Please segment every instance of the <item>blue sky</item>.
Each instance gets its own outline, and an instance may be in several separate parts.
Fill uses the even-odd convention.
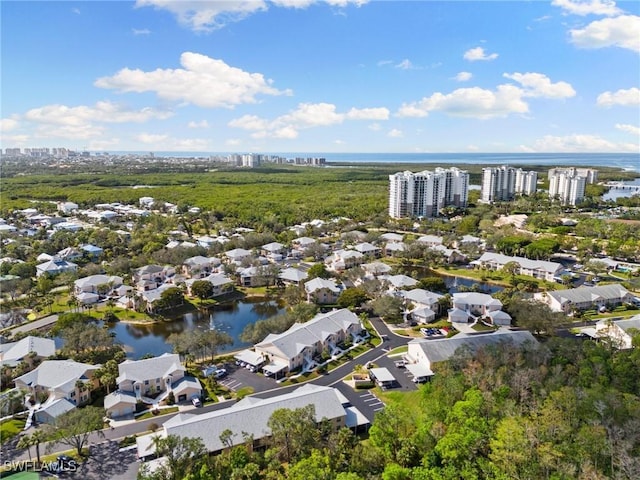
[[[1,1],[2,39],[2,148],[47,146],[106,151],[291,152],[639,152],[640,131],[640,2],[616,2],[608,0],[494,1],[397,1],[327,0],[199,1],[139,0],[135,2]]]

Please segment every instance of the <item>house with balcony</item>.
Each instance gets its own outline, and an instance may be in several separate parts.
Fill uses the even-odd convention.
[[[78,265],[72,262],[66,260],[60,259],[54,257],[53,259],[45,262],[36,266],[36,276],[39,277],[43,275],[54,276],[58,275],[65,272],[74,272],[78,270]]]
[[[355,251],[362,253],[365,257],[379,257],[381,253],[381,249],[378,247],[368,242],[363,242],[357,244],[353,247]]]
[[[307,302],[311,303],[326,304],[335,304],[341,292],[333,279],[325,279],[317,277],[309,281],[304,284],[305,291],[307,295]]]
[[[339,249],[334,252],[325,259],[325,263],[328,270],[339,272],[352,268],[363,263],[365,258],[364,254],[355,250],[347,250]]]
[[[28,403],[31,407],[33,418],[36,422],[50,423],[58,416],[78,406],[89,402],[91,398],[91,392],[100,386],[94,372],[102,366],[81,363],[70,360],[45,360],[33,370],[16,378],[14,382],[16,387],[27,392]]]
[[[216,271],[221,264],[220,259],[213,257],[196,256],[185,259],[182,265],[182,273],[189,278],[196,279],[200,279],[208,276]]]
[[[175,268],[170,266],[148,265],[134,270],[133,277],[133,281],[139,291],[144,291],[156,289],[162,284],[166,282],[177,273],[176,272]]]
[[[240,248],[236,248],[228,251],[224,253],[224,257],[229,263],[233,263],[239,265],[245,260],[250,258],[254,255],[251,251],[244,249]]]
[[[363,328],[357,316],[348,309],[341,309],[317,315],[306,323],[296,323],[286,331],[279,334],[270,334],[261,342],[254,346],[255,353],[262,355],[268,362],[262,369],[268,374],[277,374],[281,372],[291,372],[298,369],[305,371],[313,370],[318,364],[315,358],[326,349],[332,356],[342,352],[339,347],[348,337],[354,344],[361,341],[364,335]]]
[[[286,253],[286,249],[284,245],[278,242],[271,242],[260,247],[260,255],[266,257],[269,261],[273,262],[277,262],[281,261]]]
[[[77,296],[86,293],[104,295],[108,295],[116,289],[123,285],[123,278],[119,276],[111,276],[98,274],[93,276],[84,277],[74,281],[74,294]]]
[[[26,362],[33,366],[43,360],[55,354],[56,350],[54,339],[43,338],[34,336],[27,336],[16,342],[8,342],[0,344],[0,365],[4,368],[12,368],[17,366],[22,362]]]
[[[294,268],[286,268],[279,273],[278,278],[284,285],[288,285],[301,286],[308,277],[307,272]]]
[[[202,388],[197,378],[185,375],[186,369],[180,361],[179,355],[166,353],[161,356],[142,360],[126,360],[118,365],[119,374],[116,380],[118,387],[117,391],[105,397],[104,405],[109,417],[114,418],[132,414],[138,401],[154,405],[166,399],[171,391],[173,392],[176,402],[188,402],[193,395],[202,396]]]
[[[232,279],[223,274],[214,273],[202,278],[191,278],[186,280],[185,283],[187,290],[187,294],[192,297],[195,296],[192,291],[193,284],[197,281],[205,281],[211,284],[213,289],[212,292],[211,297],[216,297],[232,292],[234,283]]]
[[[602,286],[586,287],[582,286],[574,289],[559,290],[535,293],[533,299],[547,304],[552,311],[557,312],[570,313],[574,311],[579,311],[607,309],[611,309],[626,303],[632,303],[635,296],[623,286],[619,284],[611,284]]]
[[[398,274],[400,275],[383,275],[378,278],[387,283],[389,287],[389,292],[391,293],[398,292],[405,289],[409,288],[414,287],[418,284],[418,281],[406,275]]]
[[[448,313],[448,318],[449,322],[466,323],[470,321],[474,322],[481,319],[492,322],[495,321],[495,325],[511,325],[511,317],[505,312],[499,315],[496,312],[502,311],[502,302],[494,298],[487,294],[475,292],[463,292],[461,293],[454,293],[452,301],[453,307]]]
[[[412,320],[418,323],[428,323],[434,321],[440,312],[440,305],[439,301],[443,298],[443,295],[427,291],[423,289],[415,288],[416,289],[401,291],[401,294],[405,301],[406,306],[410,308],[408,312]]]
[[[507,263],[515,262],[518,266],[517,274],[531,276],[535,278],[553,282],[555,277],[559,276],[564,269],[562,265],[555,262],[540,260],[533,260],[523,257],[511,256],[490,252],[484,252],[480,258],[472,262],[471,265],[492,270],[501,270]]]

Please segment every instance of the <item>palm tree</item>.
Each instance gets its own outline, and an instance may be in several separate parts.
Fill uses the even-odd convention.
[[[33,444],[34,445],[32,437],[29,435],[22,435],[16,446],[19,449],[25,449],[25,447],[28,451],[29,459],[31,462],[32,458],[30,448]]]
[[[36,449],[37,463],[40,464],[40,444],[48,440],[48,436],[46,432],[42,430],[35,430],[31,435],[31,441],[33,445],[35,445]]]

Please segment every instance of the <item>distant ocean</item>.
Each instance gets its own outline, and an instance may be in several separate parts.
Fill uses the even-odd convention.
[[[287,158],[304,157],[324,157],[328,163],[377,163],[400,164],[450,164],[454,166],[458,164],[479,164],[484,165],[507,164],[514,166],[523,165],[539,165],[552,167],[556,166],[595,167],[601,166],[621,168],[626,170],[640,172],[640,154],[616,153],[612,154],[604,153],[507,153],[343,153],[301,152],[284,152],[280,153],[266,153],[266,155],[279,156]],[[153,152],[156,157],[205,157],[219,155],[227,155],[232,152]],[[143,154],[149,152],[111,152],[121,154],[130,153]]]

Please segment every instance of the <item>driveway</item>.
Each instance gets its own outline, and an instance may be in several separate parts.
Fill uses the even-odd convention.
[[[226,364],[225,369],[229,372],[227,376],[219,380],[218,383],[234,391],[237,391],[244,387],[252,387],[255,393],[276,388],[280,385],[273,379],[250,371],[245,368],[231,364]]]
[[[90,456],[86,461],[79,465],[75,472],[67,472],[61,478],[89,480],[102,480],[106,479],[117,480],[136,480],[140,464],[137,460],[136,452],[135,448],[123,451],[119,450],[118,442],[112,441],[108,441],[91,446],[90,451]]]

